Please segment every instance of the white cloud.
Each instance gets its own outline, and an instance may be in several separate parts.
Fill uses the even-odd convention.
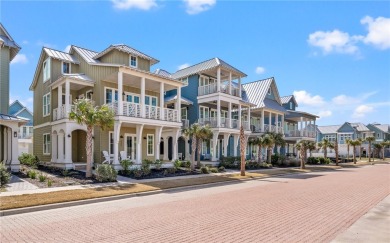
[[[332,97],[332,102],[337,105],[344,105],[355,104],[359,102],[359,99],[357,98],[352,97],[342,94],[343,95],[339,95],[333,98]]]
[[[332,31],[317,31],[309,35],[308,43],[313,46],[318,47],[322,50],[324,54],[328,54],[333,52],[340,53],[354,54],[358,52],[359,48],[355,45],[358,40],[363,37],[357,36],[350,36],[347,32],[342,32],[336,29]]]
[[[369,16],[365,16],[360,22],[364,25],[367,25],[368,31],[368,32],[367,36],[363,39],[364,43],[373,45],[374,46],[382,50],[390,48],[390,18],[379,17],[375,19]]]
[[[178,66],[178,70],[180,70],[186,68],[190,66],[190,64],[186,63],[183,64]]]
[[[24,64],[28,63],[28,60],[25,54],[17,54],[11,62],[11,64]]]
[[[365,117],[365,115],[374,111],[374,107],[370,105],[358,105],[360,106],[356,107],[352,116],[354,118],[361,118]]]
[[[330,117],[332,115],[332,111],[328,110],[324,110],[322,111],[321,111],[317,114],[320,118],[319,119],[326,117]]]
[[[186,5],[186,12],[189,14],[197,14],[208,10],[216,4],[216,0],[183,0]]]
[[[64,52],[69,53],[71,46],[72,45],[67,45],[64,50]]]
[[[257,75],[258,74],[262,74],[267,70],[263,67],[260,66],[256,67],[255,71]]]
[[[157,6],[156,0],[111,0],[112,4],[113,2],[113,7],[116,9],[122,10],[126,10],[134,8],[134,9],[149,10],[154,7],[158,7]]]
[[[57,46],[54,44],[46,43],[42,41],[37,41],[37,42],[36,44],[41,47],[46,47],[55,49]]]
[[[306,91],[304,90],[300,90],[302,91],[294,91],[293,94],[294,95],[297,102],[299,104],[311,106],[320,106],[324,104],[325,103],[323,98],[321,96],[317,95],[312,95]]]
[[[28,42],[30,41],[24,40],[23,39],[22,44],[26,45],[30,43]]]

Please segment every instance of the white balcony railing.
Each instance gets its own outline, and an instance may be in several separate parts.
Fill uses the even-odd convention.
[[[176,122],[180,122],[179,119],[178,114],[178,110],[166,108],[164,108],[164,120],[169,121]]]
[[[288,137],[304,137],[315,138],[316,134],[315,131],[299,130],[287,130],[285,136]]]
[[[54,121],[62,119],[70,117],[68,116],[70,111],[74,109],[74,105],[70,105],[70,109],[67,114],[66,110],[66,106],[64,105],[62,105],[57,108],[53,109],[53,121]]]
[[[185,119],[182,119],[182,127],[184,128],[188,128],[189,126],[189,120]]]
[[[141,117],[141,105],[136,103],[124,102],[123,105],[123,114],[124,116],[135,117]]]
[[[215,83],[211,84],[203,86],[199,86],[198,89],[198,96],[207,95],[207,94],[216,93],[217,91],[217,85],[218,84]]]

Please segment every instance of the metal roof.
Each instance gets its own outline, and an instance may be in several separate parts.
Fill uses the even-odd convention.
[[[298,104],[295,99],[294,95],[290,95],[286,96],[280,97],[281,101],[282,104],[286,104],[290,102],[291,98],[295,104],[296,107],[298,107]]]
[[[154,74],[158,74],[158,75],[170,78],[172,78],[171,72],[170,74],[168,71],[162,69],[158,69],[154,71]]]
[[[66,79],[70,79],[78,81],[83,81],[85,82],[94,84],[96,82],[88,76],[82,73],[74,73],[72,74],[64,74],[61,76],[56,80],[49,85],[50,86],[54,86],[54,85],[62,80]]]
[[[43,49],[49,57],[59,60],[65,61],[66,62],[70,62],[75,64],[79,64],[79,61],[73,56],[68,53],[67,53],[60,51],[45,47]]]
[[[390,125],[388,124],[372,124],[380,130],[386,133],[390,133]]]
[[[141,57],[143,58],[151,61],[151,65],[153,65],[159,62],[160,61],[139,51],[135,49],[124,44],[113,44],[115,45],[111,45],[107,48],[93,57],[95,59],[97,59],[103,56],[111,51],[115,49],[135,56]]]
[[[329,126],[317,126],[317,128],[321,134],[328,134],[337,133],[337,130],[342,126],[340,125],[331,125]]]
[[[280,99],[276,84],[273,77],[270,78],[253,82],[244,84],[242,85],[245,91],[247,97],[249,101],[257,106],[254,108],[260,108],[265,107],[265,105],[264,101],[266,97],[268,91],[270,87],[274,88],[276,92],[276,101],[279,105],[280,107],[280,102],[279,104]],[[285,111],[284,107],[283,110]]]
[[[361,132],[366,131],[370,131],[369,128],[368,128],[362,123],[350,123],[350,125],[358,131]]]
[[[14,60],[13,59],[17,54],[21,48],[13,39],[9,33],[7,31],[4,26],[0,23],[0,28],[5,35],[0,35],[0,44],[2,41],[3,45],[4,45],[11,48],[11,50],[10,61]]]
[[[171,76],[176,79],[177,79],[189,76],[194,74],[198,74],[204,71],[213,69],[219,67],[229,70],[241,76],[242,77],[246,77],[247,75],[219,58],[213,58],[208,60],[180,70],[179,70]]]
[[[174,96],[165,97],[164,100],[165,103],[169,103],[177,100],[177,95],[172,95]],[[182,96],[181,97],[181,103],[184,104],[188,105],[192,105],[193,103],[192,101]]]
[[[10,121],[26,122],[30,119],[27,119],[23,118],[10,115],[0,113],[0,122],[1,120]]]
[[[70,51],[71,55],[73,52],[71,51],[75,50],[87,63],[100,63],[100,61],[98,60],[93,59],[93,57],[97,55],[99,53],[97,52],[83,48],[76,46],[72,45]]]
[[[263,101],[265,109],[266,108],[276,110],[278,111],[287,113],[287,110],[276,101],[271,99],[265,98]]]
[[[290,118],[299,117],[306,117],[315,118],[319,118],[319,116],[305,112],[300,111],[288,110],[288,115],[286,115],[286,119]]]

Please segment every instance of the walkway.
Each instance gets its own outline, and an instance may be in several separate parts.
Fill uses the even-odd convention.
[[[390,165],[377,165],[357,168],[350,168],[333,171],[291,175],[283,177],[247,181],[226,185],[211,185],[207,188],[199,189],[183,189],[152,195],[44,211],[0,217],[2,242],[23,241],[32,242],[329,242],[349,228],[357,220],[390,194],[389,179]]]

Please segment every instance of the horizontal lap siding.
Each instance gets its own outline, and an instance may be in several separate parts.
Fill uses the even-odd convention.
[[[9,85],[10,80],[9,78],[10,72],[9,74],[10,56],[10,49],[6,47],[0,47],[0,113],[8,114],[9,106],[9,91],[10,83]]]
[[[50,162],[51,160],[51,155],[43,155],[43,134],[47,133],[51,133],[51,126],[46,126],[44,127],[38,128],[34,128],[33,145],[33,154],[37,156],[38,156],[39,160],[45,162]],[[51,139],[52,141],[52,136]]]

